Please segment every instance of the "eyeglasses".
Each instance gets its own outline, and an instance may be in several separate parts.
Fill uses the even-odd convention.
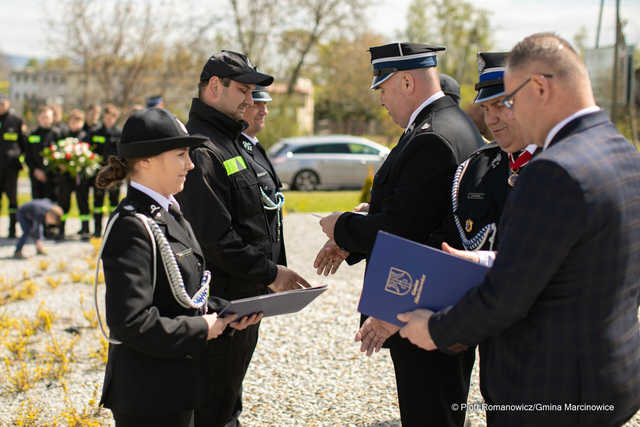
[[[512,110],[514,105],[514,97],[516,93],[526,86],[526,84],[530,82],[533,76],[533,75],[528,78],[519,86],[513,91],[510,94],[506,95],[502,102],[503,105],[510,110]],[[550,74],[537,74],[546,78],[550,78],[554,75]]]

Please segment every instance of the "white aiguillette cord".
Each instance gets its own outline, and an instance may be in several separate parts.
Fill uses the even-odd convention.
[[[188,309],[200,309],[206,306],[209,294],[209,284],[211,277],[210,271],[206,270],[202,276],[200,289],[191,297],[187,294],[181,274],[174,255],[166,238],[155,221],[139,212],[134,215],[141,221],[147,232],[151,240],[153,260],[153,266],[152,293],[155,293],[156,279],[156,269],[157,265],[156,246],[159,246],[164,268],[168,279],[171,291],[177,303],[181,306]],[[115,222],[119,216],[117,212],[109,222],[104,235],[102,241],[96,262],[96,271],[94,281],[94,300],[98,321],[102,334],[109,343],[114,344],[121,344],[122,342],[108,336],[104,327],[100,314],[98,302],[97,291],[99,272],[102,255],[108,236]]]

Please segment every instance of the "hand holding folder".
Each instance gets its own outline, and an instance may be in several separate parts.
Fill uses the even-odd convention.
[[[397,319],[397,314],[409,312],[421,308],[425,308],[436,311],[455,304],[468,290],[480,284],[487,272],[488,268],[418,243],[385,232],[379,231],[368,265],[358,310],[362,313],[402,327],[403,323]]]

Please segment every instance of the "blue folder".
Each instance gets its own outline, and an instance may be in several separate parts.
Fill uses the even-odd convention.
[[[441,251],[394,235],[380,230],[377,236],[365,276],[363,288],[358,308],[358,312],[398,325],[404,324],[397,319],[396,314],[412,311],[421,307],[436,311],[455,304],[468,290],[481,284],[489,268],[460,258]]]

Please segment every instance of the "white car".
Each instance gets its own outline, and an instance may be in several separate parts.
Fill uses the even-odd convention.
[[[270,148],[268,153],[274,167],[282,182],[294,190],[308,191],[323,188],[359,188],[363,185],[371,169],[374,174],[386,158],[390,150],[384,146],[364,138],[346,135],[332,135],[289,138],[280,141]]]

